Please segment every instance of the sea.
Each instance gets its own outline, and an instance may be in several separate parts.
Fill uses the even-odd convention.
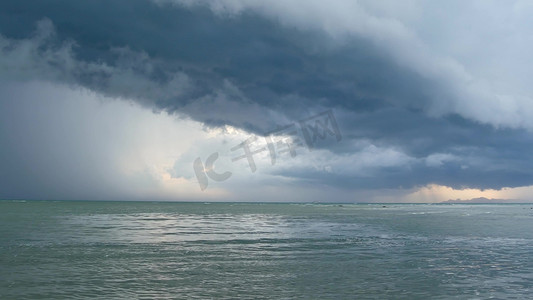
[[[0,299],[533,299],[533,204],[352,204],[128,202],[53,201],[0,201]]]

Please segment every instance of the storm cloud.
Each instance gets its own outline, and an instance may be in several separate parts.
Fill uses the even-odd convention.
[[[132,102],[144,109],[198,123],[208,132],[229,127],[258,135],[325,110],[332,109],[343,136],[342,142],[324,144],[276,167],[263,168],[269,186],[295,185],[304,189],[319,185],[339,191],[395,189],[410,189],[434,184],[455,188],[495,189],[533,185],[533,157],[529,150],[533,144],[533,92],[528,80],[532,75],[530,55],[533,49],[533,22],[528,18],[533,6],[525,1],[450,1],[439,3],[424,1],[256,1],[226,0],[212,1],[156,0],[75,1],[55,0],[37,2],[21,0],[0,2],[0,78],[3,83],[2,142],[9,145],[0,154],[4,167],[2,197],[35,197],[53,187],[60,190],[61,182],[68,182],[72,176],[48,178],[54,182],[24,190],[15,178],[28,177],[27,159],[17,154],[33,147],[34,137],[18,143],[24,124],[13,111],[22,112],[26,109],[50,109],[49,116],[62,107],[58,103],[47,106],[47,102],[16,101],[21,89],[11,87],[37,82],[90,91],[112,101]],[[189,139],[196,144],[175,160],[169,173],[174,178],[194,181],[191,164],[195,157],[217,151],[211,142],[202,142],[199,134]],[[117,188],[113,196],[80,190],[75,193],[78,199],[87,194],[94,198],[132,196]],[[86,189],[100,185],[121,186],[95,176]],[[249,179],[243,178],[227,185],[234,195]],[[106,160],[98,159],[98,164],[78,165],[82,169],[96,168],[92,174],[105,171],[97,166]],[[56,163],[49,164],[46,169],[61,165],[60,174],[68,174],[68,164]],[[102,139],[92,143],[102,144],[102,154],[110,140]],[[50,195],[67,198],[74,193],[64,192]],[[32,154],[36,165],[43,163],[37,154]],[[84,158],[65,152],[62,157]],[[61,149],[62,141],[49,141]],[[40,179],[44,172],[31,173]]]

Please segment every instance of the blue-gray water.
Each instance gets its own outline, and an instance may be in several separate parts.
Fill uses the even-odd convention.
[[[140,298],[190,298],[355,299],[482,299],[493,298],[525,299],[533,296],[533,205],[385,205],[263,204],[214,204],[127,202],[26,202],[0,201],[0,299],[115,298],[123,299]]]

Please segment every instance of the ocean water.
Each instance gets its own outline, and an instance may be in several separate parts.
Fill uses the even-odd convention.
[[[292,204],[208,203],[0,201],[0,299],[233,299],[238,298],[309,299],[533,299],[533,205],[423,205],[365,204]]]

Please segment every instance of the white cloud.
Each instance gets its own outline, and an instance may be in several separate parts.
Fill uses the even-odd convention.
[[[311,152],[305,147],[298,148],[298,155],[292,159],[289,155],[284,156],[278,166],[271,167],[273,172],[277,172],[301,173],[304,178],[306,173],[321,174],[326,177],[331,173],[348,177],[371,177],[376,175],[382,168],[403,168],[407,171],[417,160],[399,150],[392,147],[382,147],[374,145],[367,141],[354,141],[351,147],[354,150],[348,154],[337,154],[326,149],[314,150]],[[333,139],[329,142],[336,143]]]
[[[451,154],[445,153],[435,153],[426,157],[425,160],[426,165],[430,167],[439,167],[443,165],[444,163],[454,161],[458,161],[459,159],[460,158],[456,156]]]

